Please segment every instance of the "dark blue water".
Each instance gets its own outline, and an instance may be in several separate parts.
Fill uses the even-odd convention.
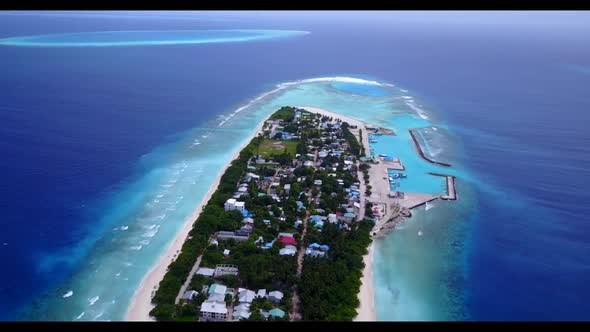
[[[85,263],[84,257],[107,226],[95,222],[112,205],[111,196],[136,177],[138,159],[162,144],[176,140],[178,133],[191,129],[280,82],[309,77],[341,75],[366,75],[399,85],[421,95],[431,109],[461,138],[464,162],[478,177],[473,182],[479,204],[476,213],[461,222],[468,223],[468,278],[463,287],[469,317],[478,320],[588,320],[590,260],[589,190],[590,132],[585,128],[590,121],[590,58],[589,15],[582,13],[570,17],[567,13],[520,16],[496,14],[455,15],[453,20],[443,18],[444,13],[410,19],[402,13],[383,13],[373,20],[370,13],[344,18],[345,14],[316,13],[303,18],[285,14],[253,17],[245,13],[222,16],[230,20],[210,21],[211,15],[179,14],[180,18],[129,18],[104,15],[97,17],[0,15],[0,38],[33,34],[125,30],[268,28],[312,31],[305,38],[232,44],[121,47],[113,48],[0,48],[0,175],[1,241],[0,254],[6,272],[0,275],[0,318],[7,320],[17,318],[15,310],[26,308],[43,293],[51,289]]]

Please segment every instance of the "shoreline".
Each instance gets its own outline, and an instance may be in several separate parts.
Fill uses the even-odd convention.
[[[373,262],[375,239],[373,239],[369,247],[369,252],[362,258],[365,265],[363,271],[363,275],[361,279],[361,285],[358,297],[360,305],[357,309],[358,315],[352,321],[377,321],[375,305],[375,296],[373,281]]]
[[[373,257],[374,253],[375,239],[373,239],[368,249],[368,253],[362,258],[365,265],[363,271],[363,275],[361,279],[361,286],[358,294],[357,294],[360,304],[360,305],[357,309],[357,315],[352,321],[376,321],[375,298],[375,294],[373,282]],[[340,119],[352,125],[356,125],[358,128],[363,129],[362,135],[363,145],[366,151],[366,155],[370,155],[370,148],[368,138],[368,131],[363,127],[370,126],[374,126],[369,123],[356,119],[315,107],[305,106],[294,106],[315,113]],[[355,130],[355,135],[359,141],[361,140]]]
[[[144,277],[135,292],[127,308],[124,321],[155,321],[155,319],[148,314],[155,306],[151,303],[152,296],[152,292],[156,290],[167,271],[169,266],[176,258],[180,252],[187,238],[202,210],[218,187],[222,176],[231,164],[239,155],[239,154],[262,129],[266,121],[270,118],[271,114],[268,114],[258,125],[254,131],[225,164],[218,174],[214,181],[203,198],[198,204],[190,215],[184,222],[182,227],[168,247],[162,254]]]

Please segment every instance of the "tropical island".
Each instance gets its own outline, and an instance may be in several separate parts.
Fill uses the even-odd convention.
[[[159,321],[326,320],[334,321],[375,320],[371,274],[372,238],[381,236],[395,227],[413,208],[438,198],[450,198],[438,195],[391,192],[391,180],[405,175],[391,172],[405,170],[400,160],[374,155],[368,145],[373,135],[396,135],[393,131],[381,128],[317,108],[285,106],[278,110],[261,123],[255,134],[226,169],[218,180],[218,185],[205,206],[196,210],[181,249],[177,250],[165,270],[162,264],[152,272],[153,291],[142,282],[127,315],[128,320],[155,319]],[[143,304],[148,293],[150,306]],[[156,280],[157,273],[164,275]]]

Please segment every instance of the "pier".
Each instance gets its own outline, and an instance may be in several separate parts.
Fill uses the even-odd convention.
[[[409,132],[420,156],[427,161],[432,163],[435,164],[447,167],[450,167],[451,165],[447,163],[440,162],[432,159],[425,155],[423,151],[421,146],[418,141],[412,128],[411,130],[410,128]]]

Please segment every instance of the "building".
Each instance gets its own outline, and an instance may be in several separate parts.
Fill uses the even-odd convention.
[[[247,303],[242,303],[235,307],[234,306],[233,316],[234,320],[244,320],[249,319],[249,318],[251,314],[250,309],[250,305]]]
[[[249,235],[244,235],[236,234],[236,232],[230,231],[218,231],[216,235],[217,240],[227,240],[232,239],[238,241],[245,241],[249,239]]]
[[[209,295],[216,294],[220,294],[224,296],[225,296],[227,289],[228,288],[224,285],[213,283],[209,288],[208,293]]]
[[[198,295],[198,292],[194,290],[188,290],[190,291],[186,291],[182,296],[181,299],[185,300],[188,302],[192,301],[192,299]]]
[[[356,215],[354,213],[348,212],[344,214],[344,221],[348,223],[352,222],[356,217]]]
[[[282,244],[287,245],[296,245],[296,241],[295,238],[291,237],[284,236],[280,236],[279,238],[279,242]]]
[[[257,292],[256,297],[259,298],[266,298],[267,294],[266,293],[266,289],[259,289]]]
[[[270,309],[269,313],[271,317],[276,318],[283,318],[285,316],[285,312],[282,310],[278,308],[275,308],[271,310]]]
[[[220,277],[226,275],[238,275],[239,271],[238,266],[234,265],[224,264],[218,264],[215,269],[214,277]]]
[[[291,185],[292,184],[285,184],[284,186],[284,190],[286,194],[289,194],[290,193]]]
[[[229,198],[224,204],[224,210],[226,211],[230,211],[235,210],[235,204],[237,201],[237,200],[233,198]]]
[[[230,251],[229,249],[225,249],[223,252],[223,255],[226,257],[230,255]]]
[[[228,312],[225,302],[221,302],[206,300],[201,304],[200,315],[200,321],[226,321]]]
[[[201,275],[207,277],[213,277],[215,272],[215,269],[208,268],[202,267],[201,267],[197,270],[196,274]]]
[[[241,212],[245,209],[245,202],[235,202],[235,210],[237,210]]]
[[[329,223],[337,223],[338,221],[336,214],[330,213],[332,214],[328,214],[328,219]]]
[[[233,233],[238,236],[244,236],[249,237],[251,234],[253,230],[253,228],[251,225],[247,224],[243,226],[238,230]]]
[[[295,255],[297,251],[296,247],[292,245],[287,245],[282,249],[280,249],[279,254],[281,256],[287,255],[291,256],[295,256]]]
[[[284,296],[282,292],[278,291],[273,291],[268,294],[268,299],[272,302],[278,304],[282,301],[283,296]]]
[[[238,297],[238,301],[241,303],[252,303],[252,302],[256,297],[256,293],[253,291],[247,289],[239,288]]]

